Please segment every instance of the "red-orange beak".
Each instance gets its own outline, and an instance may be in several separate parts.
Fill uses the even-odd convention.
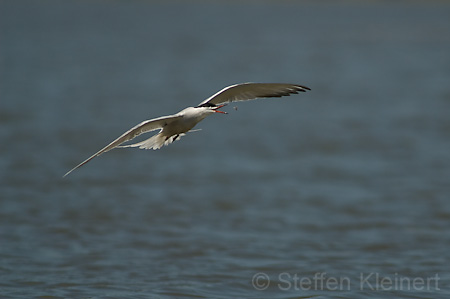
[[[218,110],[219,109],[227,105],[225,104],[221,105],[220,105],[216,107],[214,107],[214,110],[216,113],[229,114],[226,112]]]

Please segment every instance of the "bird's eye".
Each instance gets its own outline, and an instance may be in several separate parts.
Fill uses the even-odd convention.
[[[202,107],[213,107],[217,106],[211,103],[204,103],[204,104],[197,106],[197,108]]]

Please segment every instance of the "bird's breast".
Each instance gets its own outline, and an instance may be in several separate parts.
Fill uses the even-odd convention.
[[[197,118],[189,117],[184,117],[177,119],[172,122],[164,127],[163,131],[165,135],[170,136],[178,134],[185,133],[192,129],[200,120],[195,119]]]

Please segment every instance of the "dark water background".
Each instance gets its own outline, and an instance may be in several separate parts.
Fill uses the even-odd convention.
[[[0,298],[428,298],[450,298],[450,2],[443,1],[68,1],[0,1]],[[313,88],[311,92],[287,98],[237,104],[237,111],[228,106],[229,115],[213,115],[197,127],[202,129],[159,151],[115,150],[95,159],[63,180],[61,175],[140,121],[172,113],[199,102],[226,85],[247,81],[300,83]],[[397,278],[420,281],[414,286],[393,284]],[[439,277],[427,286],[419,283],[433,277]],[[336,288],[331,279],[346,282]],[[390,287],[379,279],[392,279]]]

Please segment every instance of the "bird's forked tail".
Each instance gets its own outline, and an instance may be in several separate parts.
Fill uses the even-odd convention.
[[[140,149],[151,149],[155,150],[159,149],[163,146],[166,145],[166,146],[178,139],[187,134],[182,133],[175,135],[170,136],[168,137],[164,135],[161,132],[143,141],[134,144],[118,146],[118,148],[137,147]]]

